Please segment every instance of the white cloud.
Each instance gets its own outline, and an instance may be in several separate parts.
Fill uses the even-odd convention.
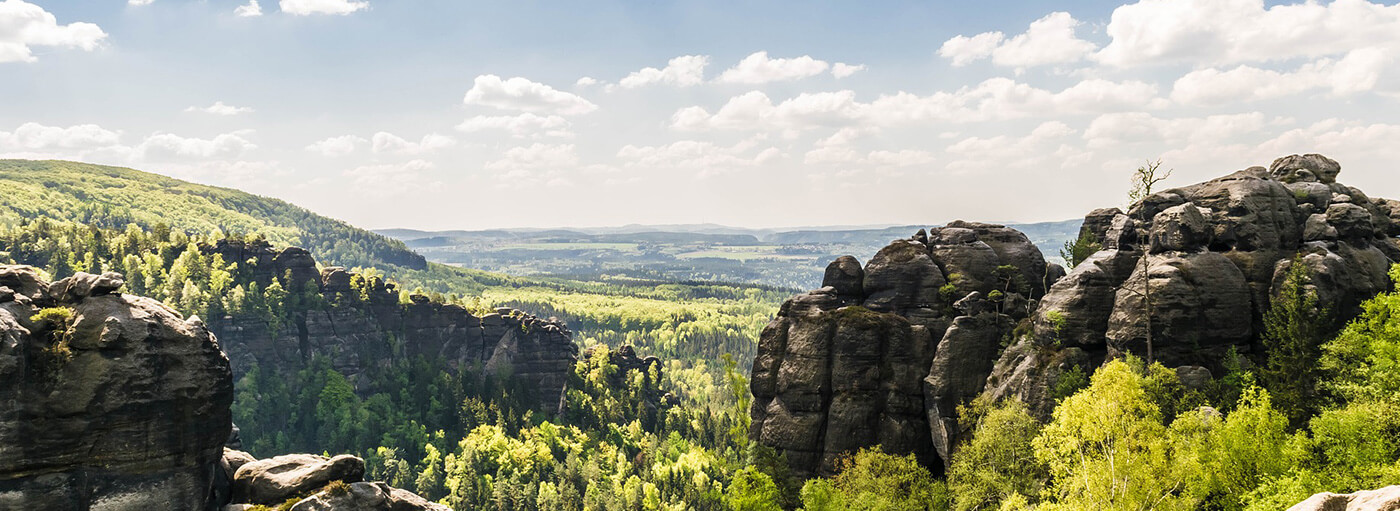
[[[1070,144],[1067,139],[1077,131],[1060,121],[1048,121],[1040,124],[1025,136],[1017,137],[1002,135],[988,138],[970,137],[959,141],[947,147],[944,152],[955,159],[946,165],[946,169],[957,172],[1014,169],[1069,168],[1085,164],[1092,159],[1093,153]]]
[[[839,62],[832,65],[832,73],[834,77],[839,79],[848,77],[856,73],[865,69],[866,65],[853,65]]]
[[[1296,71],[1282,72],[1243,65],[1224,71],[1214,68],[1192,71],[1175,82],[1171,96],[1178,103],[1196,105],[1215,105],[1278,98],[1314,90],[1325,90],[1334,95],[1341,96],[1374,90],[1384,73],[1394,66],[1396,53],[1376,48],[1365,48],[1352,51],[1338,61],[1326,58],[1300,66]]]
[[[480,75],[475,78],[473,87],[465,94],[464,103],[470,105],[482,105],[503,109],[530,112],[545,112],[560,115],[571,115],[588,113],[597,109],[596,105],[577,95],[557,90],[549,86],[520,77],[516,77],[504,80],[495,75]]]
[[[238,107],[226,104],[221,101],[217,101],[208,107],[202,107],[190,106],[185,109],[186,112],[202,112],[216,115],[227,116],[253,112],[254,110],[249,107]]]
[[[1004,35],[1000,32],[987,32],[970,37],[959,35],[944,42],[938,52],[940,56],[950,59],[953,66],[959,67],[990,56],[1004,39]]]
[[[234,11],[236,16],[243,17],[252,17],[261,16],[263,13],[261,7],[258,2],[258,0],[249,0],[249,3],[238,7]]]
[[[662,69],[650,67],[631,73],[619,81],[619,86],[626,88],[635,88],[655,84],[661,84],[681,86],[692,86],[703,82],[703,71],[710,61],[710,56],[694,55],[687,55],[673,58],[668,61],[668,65]]]
[[[366,1],[342,0],[279,0],[279,7],[283,12],[294,15],[305,15],[322,14],[345,15],[367,8],[370,4]]]
[[[419,142],[412,142],[390,133],[381,131],[374,134],[371,140],[371,146],[374,153],[387,153],[416,155],[433,151],[457,144],[456,140],[450,137],[433,133],[425,135]]]
[[[488,170],[519,174],[525,171],[537,169],[557,169],[575,166],[578,162],[578,157],[575,153],[575,147],[572,143],[559,145],[535,143],[528,146],[515,147],[505,151],[502,158],[488,163],[483,167]]]
[[[601,82],[597,79],[590,77],[586,76],[578,79],[575,84],[578,87],[587,87],[599,84]]]
[[[989,56],[996,65],[1018,68],[1075,62],[1084,58],[1097,48],[1093,43],[1078,38],[1074,31],[1081,23],[1065,12],[1054,12],[1031,23],[1026,32],[1008,39],[1000,32],[988,32],[969,37],[960,35],[948,40],[940,47],[939,54],[952,60],[952,65],[961,66]]]
[[[37,123],[29,122],[21,125],[12,132],[0,132],[0,149],[18,151],[45,151],[57,149],[85,149],[117,145],[119,141],[119,133],[107,130],[93,124],[76,125],[68,127],[45,126]]]
[[[141,6],[150,5],[155,0],[128,0],[128,5],[133,6]]]
[[[618,151],[617,157],[625,162],[624,167],[650,170],[679,170],[695,171],[698,178],[703,178],[776,162],[784,157],[783,152],[774,146],[755,151],[759,146],[759,138],[752,138],[728,147],[721,146],[707,141],[684,140],[661,146],[644,146],[626,145]]]
[[[1107,112],[1126,108],[1157,107],[1165,106],[1154,85],[1136,81],[1115,82],[1090,78],[1056,93],[1004,78],[993,78],[971,87],[924,96],[904,92],[881,96],[868,103],[857,101],[853,91],[804,93],[775,105],[765,93],[754,91],[732,98],[714,114],[699,106],[686,107],[673,114],[671,127],[681,130],[733,129],[744,130],[784,130],[790,133],[820,127],[840,127],[858,125],[886,125],[916,122],[974,122],[1022,118],[1040,115],[1070,115]]]
[[[1102,115],[1094,119],[1085,130],[1083,136],[1088,142],[1088,147],[1092,149],[1120,147],[1126,144],[1145,143],[1162,146],[1184,146],[1193,143],[1238,140],[1249,134],[1259,132],[1275,123],[1259,112],[1215,115],[1200,117],[1160,118],[1144,112],[1119,112]]]
[[[424,173],[436,168],[432,162],[420,159],[416,159],[403,163],[383,164],[359,166],[344,173],[347,177],[352,178],[353,182],[361,193],[380,195],[384,193],[402,193],[412,191],[422,185],[421,181]]]
[[[1109,65],[1124,67],[1179,62],[1201,65],[1221,65],[1248,62],[1282,61],[1300,57],[1316,57],[1339,54],[1362,48],[1379,46],[1400,47],[1400,5],[1375,4],[1364,0],[1337,0],[1329,3],[1309,2],[1265,7],[1264,0],[1142,0],[1116,8],[1105,31],[1112,41],[1094,56],[1096,60]]]
[[[148,161],[152,160],[161,161],[173,159],[185,159],[236,158],[257,147],[245,138],[252,130],[242,130],[229,133],[221,134],[209,139],[181,136],[169,133],[156,133],[146,138],[142,143],[135,147],[135,154],[138,159]]]
[[[513,137],[521,138],[547,136],[558,137],[572,137],[573,133],[568,130],[570,123],[563,117],[554,115],[542,116],[531,113],[524,113],[516,116],[478,116],[472,117],[457,125],[458,130],[469,133],[491,130],[502,130],[510,133]]]
[[[308,145],[305,149],[330,157],[342,156],[353,152],[362,144],[369,142],[367,139],[353,135],[345,135],[343,136],[327,138]]]
[[[880,150],[870,152],[865,159],[869,164],[883,166],[895,166],[899,167],[919,165],[925,165],[931,163],[936,159],[931,152],[920,150],[907,150],[892,151]]]
[[[81,22],[59,25],[55,16],[37,5],[20,0],[0,0],[0,63],[11,62],[33,62],[38,59],[32,53],[32,46],[71,47],[91,51],[108,35],[96,24]]]
[[[744,58],[734,67],[723,72],[716,81],[721,83],[760,84],[801,79],[825,73],[831,66],[826,61],[818,60],[806,55],[794,58],[769,58],[767,51],[758,51]]]

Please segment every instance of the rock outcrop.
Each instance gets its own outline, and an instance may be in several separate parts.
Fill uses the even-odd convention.
[[[364,461],[352,456],[287,455],[261,461],[224,445],[238,441],[230,420],[233,386],[229,364],[216,339],[197,318],[185,319],[156,300],[118,293],[124,282],[122,275],[80,273],[50,284],[31,266],[0,266],[0,431],[0,509],[47,510],[165,509],[194,511],[252,507],[249,503],[281,504],[288,498],[316,494],[298,504],[300,509],[439,511],[446,509],[403,490],[363,481]],[[336,492],[335,480],[344,483],[345,492]]]
[[[0,452],[0,508],[35,510],[105,509],[205,509],[228,432],[233,389],[228,363],[211,333],[195,322],[187,321],[155,300],[117,293],[122,281],[120,274],[89,275],[84,272],[49,285],[33,267],[0,266],[0,308]]]
[[[478,317],[461,306],[431,302],[428,297],[414,294],[409,302],[401,305],[396,286],[377,277],[364,278],[339,266],[319,270],[308,252],[292,246],[277,253],[264,244],[224,243],[202,247],[207,254],[218,254],[226,260],[253,261],[254,277],[266,286],[276,279],[284,289],[320,293],[329,306],[297,314],[290,323],[276,328],[264,318],[248,315],[208,319],[209,328],[217,334],[232,363],[235,382],[253,367],[288,372],[304,368],[314,357],[326,357],[361,393],[372,393],[368,380],[358,377],[369,365],[399,357],[439,357],[455,369],[484,366],[483,374],[494,374],[508,365],[513,379],[521,380],[535,393],[537,410],[549,413],[558,411],[565,383],[579,352],[568,328],[557,319],[543,319],[506,307]]]
[[[1375,490],[1363,491],[1347,494],[1319,493],[1289,508],[1288,511],[1395,511],[1400,510],[1400,484]]]
[[[1392,201],[1368,198],[1362,191],[1337,182],[1340,164],[1320,155],[1295,155],[1277,159],[1269,169],[1254,167],[1206,182],[1156,193],[1124,212],[1098,209],[1086,217],[1083,230],[1103,241],[1103,248],[1049,288],[1033,318],[1032,335],[1023,337],[999,359],[986,389],[989,399],[1020,398],[1040,417],[1047,418],[1055,402],[1043,389],[1051,387],[1070,363],[1091,370],[1106,358],[1129,354],[1147,357],[1150,326],[1152,359],[1169,367],[1191,366],[1193,378],[1200,379],[1206,371],[1220,376],[1230,352],[1260,360],[1265,354],[1259,340],[1263,317],[1294,261],[1307,266],[1312,289],[1340,320],[1354,316],[1361,302],[1390,287],[1385,272],[1399,258]]]
[[[1386,271],[1400,256],[1400,202],[1370,197],[1337,181],[1341,165],[1321,155],[1292,156],[1202,183],[1152,194],[1125,212],[1115,208],[1093,210],[1086,216],[1080,237],[1096,240],[1102,248],[1069,272],[1046,261],[1024,235],[1001,226],[956,222],[894,242],[877,253],[864,267],[847,255],[828,266],[822,288],[791,298],[762,333],[752,371],[751,439],[783,451],[797,476],[830,474],[839,455],[880,443],[888,453],[910,453],[937,470],[957,448],[970,427],[959,422],[957,407],[972,400],[1020,399],[1037,417],[1048,419],[1065,374],[1087,375],[1109,358],[1131,354],[1165,364],[1196,388],[1222,373],[1230,353],[1260,361],[1262,318],[1293,264],[1303,264],[1312,278],[1309,286],[1340,320],[1354,316],[1363,301],[1390,287]]]
[[[783,451],[797,475],[830,474],[841,454],[879,444],[889,453],[914,454],[929,466],[948,455],[962,429],[956,422],[956,404],[979,393],[1004,338],[1046,287],[1047,264],[1038,250],[1023,234],[1003,226],[959,221],[889,244],[863,266],[847,255],[828,266],[822,288],[790,299],[761,334],[751,380],[753,394],[751,439]],[[980,360],[970,364],[963,356]],[[948,354],[939,360],[934,353]]]

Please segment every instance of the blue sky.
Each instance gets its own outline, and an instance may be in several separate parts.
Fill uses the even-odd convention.
[[[469,228],[711,222],[755,227],[829,224],[942,223],[950,220],[1039,221],[1079,217],[1091,208],[1121,204],[1130,171],[1148,157],[1177,170],[1169,184],[1185,185],[1296,152],[1321,152],[1343,163],[1341,180],[1379,196],[1400,197],[1400,41],[1400,6],[1356,0],[1299,3],[1240,0],[1144,0],[1136,3],[1078,2],[1068,7],[1041,2],[479,2],[383,0],[259,0],[255,17],[248,0],[0,0],[0,157],[57,158],[121,165],[278,197],[365,227]]]

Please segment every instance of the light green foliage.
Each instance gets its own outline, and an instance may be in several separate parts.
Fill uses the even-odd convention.
[[[735,474],[723,500],[730,511],[781,511],[782,509],[778,504],[780,497],[779,491],[772,479],[766,474],[752,467],[746,467]]]
[[[282,201],[230,189],[200,185],[125,168],[61,161],[0,160],[0,181],[7,192],[0,196],[0,217],[78,222],[102,229],[124,229],[131,224],[167,233],[261,233],[274,243],[301,246],[325,263],[351,266],[388,265],[423,268],[423,259],[409,251],[402,243],[311,212]],[[70,275],[74,268],[86,271],[81,258],[82,250],[73,250],[80,257],[64,259],[61,253],[54,253],[53,265],[62,271],[53,276],[60,278]]]
[[[949,492],[954,496],[952,509],[961,511],[966,510],[993,509],[1016,496],[1027,502],[1037,500],[1044,481],[1048,475],[1044,466],[1036,457],[1032,444],[1040,429],[1040,423],[1032,418],[1020,401],[1013,400],[1002,403],[984,414],[979,414],[972,410],[959,414],[971,420],[976,417],[975,436],[958,450],[952,460],[947,479]]]
[[[829,480],[819,479],[808,481],[801,492],[803,509],[810,511],[820,510],[841,511],[915,511],[948,509],[948,488],[919,464],[913,455],[897,456],[884,453],[878,448],[861,450],[840,460],[837,475]]]
[[[1094,374],[1091,385],[1084,391],[1066,399],[1055,410],[1053,420],[1034,441],[1036,457],[1047,465],[1052,478],[1048,491],[1055,501],[1054,509],[1193,509],[1195,501],[1179,493],[1186,487],[1185,475],[1172,462],[1174,451],[1166,439],[1167,431],[1154,396],[1150,395],[1141,369],[1123,361],[1114,361],[1105,365]]]

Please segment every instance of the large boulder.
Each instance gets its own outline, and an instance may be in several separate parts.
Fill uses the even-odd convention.
[[[1285,183],[1306,182],[1335,183],[1340,170],[1339,162],[1318,154],[1295,155],[1278,158],[1271,163],[1269,171],[1273,178]]]
[[[330,458],[308,454],[289,454],[242,464],[233,475],[233,502],[270,505],[279,504],[291,497],[307,493],[322,487],[333,481],[353,483],[362,481],[365,473],[364,461],[356,456],[341,455]]]
[[[1373,490],[1344,494],[1339,494],[1327,492],[1317,494],[1291,507],[1286,511],[1395,511],[1400,510],[1400,485],[1395,485]]]
[[[431,502],[411,492],[389,486],[382,482],[358,482],[346,485],[333,485],[291,506],[290,511],[450,511],[449,507]]]
[[[1148,255],[1146,265],[1139,265],[1117,291],[1106,334],[1111,353],[1131,353],[1146,359],[1148,351],[1148,327],[1151,326],[1153,359],[1169,366],[1218,362],[1231,347],[1246,346],[1251,340],[1253,322],[1240,320],[1252,316],[1250,292],[1243,274],[1230,260],[1217,253],[1169,253]]]
[[[983,311],[975,315],[957,317],[943,336],[924,382],[924,403],[934,448],[946,467],[961,438],[971,426],[959,423],[957,408],[975,398],[982,390],[1001,348],[1001,341],[1010,330],[1011,324],[1009,317],[990,311]]]
[[[0,509],[203,509],[208,504],[230,427],[230,409],[233,391],[228,362],[212,335],[197,322],[187,321],[156,300],[114,293],[122,278],[118,275],[78,275],[51,286],[31,267],[0,266],[0,283],[17,294],[0,306],[0,399],[0,462]]]

